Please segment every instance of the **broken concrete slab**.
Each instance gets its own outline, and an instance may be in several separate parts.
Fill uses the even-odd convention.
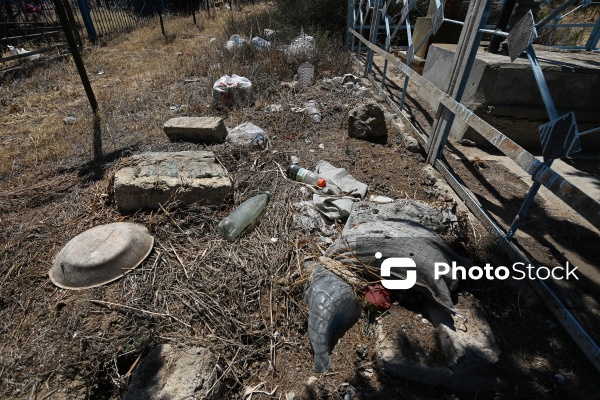
[[[216,363],[218,358],[206,348],[198,347],[176,347],[169,344],[161,344],[144,357],[136,370],[124,400],[200,399],[205,400],[217,400],[222,398],[223,383],[218,378]]]
[[[348,127],[348,133],[350,138],[364,139],[368,139],[385,137],[388,133],[384,112],[380,105],[371,101],[354,108],[349,112]]]
[[[417,321],[399,325],[398,321],[402,319],[397,307],[392,307],[389,313],[377,319],[377,323],[375,331],[375,363],[378,368],[387,375],[396,378],[419,382],[431,386],[441,386],[453,390],[468,392],[490,391],[500,387],[500,383],[497,378],[488,373],[489,369],[479,371],[465,368],[452,369],[445,358],[439,356],[443,351],[438,344],[433,343],[431,336],[433,328],[429,322],[424,323]],[[469,355],[462,358],[462,363],[468,363]]]
[[[185,151],[181,152],[151,152],[138,155],[132,157],[132,164],[116,172],[114,180],[114,195],[118,209],[122,212],[131,212],[143,209],[158,209],[162,206],[173,205],[184,206],[197,202],[203,205],[219,205],[231,190],[231,182],[227,172],[223,167],[215,162],[214,153],[206,151]]]
[[[177,117],[169,120],[165,123],[163,129],[165,133],[171,141],[184,141],[196,143],[223,143],[227,136],[227,130],[221,117]]]
[[[438,341],[444,354],[447,366],[454,372],[462,375],[475,374],[480,375],[490,371],[493,365],[498,362],[501,351],[485,316],[482,312],[463,296],[459,294],[456,306],[457,313],[454,317],[438,308],[430,307],[425,310],[436,330]]]

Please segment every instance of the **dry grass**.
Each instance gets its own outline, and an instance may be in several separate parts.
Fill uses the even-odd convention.
[[[419,173],[424,157],[406,152],[398,135],[391,134],[386,145],[346,139],[348,111],[362,101],[341,87],[313,88],[296,94],[279,86],[280,80],[291,80],[299,63],[288,63],[279,51],[260,52],[249,49],[226,53],[221,47],[233,32],[250,36],[266,27],[281,30],[275,44],[287,43],[297,32],[278,23],[265,4],[237,13],[221,13],[214,17],[200,16],[195,27],[190,17],[167,16],[164,23],[169,40],[163,37],[157,21],[104,45],[87,49],[83,56],[101,111],[105,158],[98,164],[91,163],[93,122],[90,108],[71,60],[37,70],[30,77],[8,80],[0,88],[0,318],[0,398],[117,399],[124,394],[136,361],[157,343],[209,346],[217,355],[227,398],[239,398],[245,387],[264,383],[263,389],[270,393],[278,385],[277,397],[288,390],[301,391],[312,372],[312,356],[306,328],[306,310],[301,296],[308,278],[302,268],[303,260],[320,256],[324,248],[309,233],[292,227],[292,203],[312,196],[281,173],[291,154],[300,156],[302,164],[310,167],[321,158],[348,169],[356,178],[368,184],[371,194],[431,201]],[[147,151],[171,151],[210,149],[230,173],[234,191],[222,206],[210,208],[195,206],[124,215],[117,213],[112,193],[113,173],[129,162],[126,156]],[[69,239],[93,226],[123,220],[143,223],[157,240],[152,254],[138,269],[112,284],[84,291],[59,290],[46,277],[53,256]],[[164,122],[173,116],[217,115],[223,117],[228,128],[248,120],[264,128],[271,137],[271,148],[256,153],[226,145],[209,146],[169,142],[161,130]],[[232,244],[218,237],[216,225],[237,203],[268,189],[273,198],[258,225]],[[252,80],[257,104],[253,107],[219,108],[211,100],[212,83],[222,75],[236,73]],[[349,332],[333,359],[337,369],[323,378],[329,391],[355,379],[354,348],[368,339],[368,321],[362,321]],[[318,53],[315,62],[316,79],[352,72],[349,57],[339,44],[317,30]],[[407,398],[440,398],[441,392],[391,382],[381,372],[379,380],[363,382],[363,398],[395,398],[399,387]],[[304,115],[289,111],[316,97],[324,119],[319,126],[308,122]],[[281,103],[284,112],[265,112],[263,106]],[[74,124],[64,123],[65,116],[75,116]]]

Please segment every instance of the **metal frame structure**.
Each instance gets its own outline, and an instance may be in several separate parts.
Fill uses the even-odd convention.
[[[537,36],[537,28],[543,24],[536,25],[530,12],[512,28],[510,33],[485,28],[493,0],[471,0],[466,21],[447,21],[463,25],[447,87],[442,90],[411,69],[414,55],[424,44],[428,37],[434,34],[444,20],[443,5],[439,0],[435,0],[435,12],[431,31],[415,46],[412,39],[409,15],[415,0],[403,0],[402,12],[397,16],[391,16],[387,13],[392,0],[348,0],[348,29],[347,44],[360,63],[362,58],[365,75],[386,99],[388,103],[413,129],[418,140],[427,153],[427,162],[439,171],[478,219],[486,226],[500,247],[504,249],[512,260],[534,265],[534,260],[528,260],[512,241],[522,219],[526,216],[539,188],[543,185],[594,226],[600,229],[600,204],[575,186],[551,168],[554,159],[573,154],[580,150],[579,138],[585,134],[599,132],[600,127],[579,134],[574,112],[559,116],[532,45]],[[529,60],[550,121],[540,127],[541,140],[544,158],[543,163],[498,130],[476,115],[460,102],[480,44],[482,33],[493,33],[507,38],[512,62],[524,51]],[[523,200],[522,205],[509,229],[505,232],[462,184],[441,158],[453,123],[455,119],[461,120],[476,131],[533,178],[533,185]],[[540,279],[531,283],[535,290],[596,368],[600,372],[600,348],[552,290]],[[423,88],[440,102],[429,136],[423,134],[402,114],[409,80]],[[385,90],[385,84],[388,63],[392,64],[405,78],[400,102],[396,103]],[[390,53],[390,42],[401,27],[406,29],[408,48],[406,55],[406,64]],[[379,83],[372,73],[373,57],[376,53],[384,59],[383,75]],[[383,48],[377,45],[381,27],[380,20],[385,22],[385,42]],[[371,16],[371,28],[367,40],[363,34],[366,20]],[[391,32],[391,26],[396,17],[396,28]]]

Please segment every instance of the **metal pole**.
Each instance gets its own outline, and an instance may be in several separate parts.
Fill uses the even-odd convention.
[[[532,46],[530,44],[525,51],[530,61],[534,75],[541,93],[542,99],[544,103],[550,119],[551,120],[558,118],[558,114],[542,71]],[[541,186],[541,183],[537,180],[535,180],[535,173],[534,176],[534,182],[512,223],[506,235],[507,240],[510,241],[518,229],[520,223],[527,214],[530,207],[535,197]],[[552,159],[546,161],[539,167],[544,169],[544,165],[550,167],[553,161]]]
[[[600,17],[599,17],[591,34],[585,46],[586,51],[591,51],[596,49],[598,45],[598,43],[600,39]]]
[[[379,30],[379,14],[380,0],[374,0],[375,4],[373,10],[370,35],[370,42],[374,44],[376,43],[377,37]],[[368,48],[367,53],[367,58],[365,64],[365,76],[370,74],[372,70],[374,52]]]
[[[53,0],[60,22],[62,26],[72,55],[83,85],[94,115],[93,153],[94,155],[94,160],[99,161],[102,157],[102,144],[100,124],[100,119],[98,113],[98,104],[85,69],[85,67],[80,53],[78,49],[75,37],[67,15],[66,6],[62,0]]]
[[[473,65],[475,60],[481,37],[480,29],[486,25],[490,10],[493,0],[473,0],[470,4],[468,14],[469,18],[466,22],[460,37],[451,71],[447,93],[451,94],[456,101],[460,102]],[[437,111],[436,118],[432,127],[432,134],[430,139],[427,159],[427,163],[433,165],[443,150],[448,138],[454,118],[454,114],[444,106],[440,104]]]
[[[501,14],[498,22],[495,28],[503,31],[507,31],[506,30],[510,21],[510,17],[516,4],[516,0],[506,0],[502,8]],[[501,36],[493,36],[488,47],[487,52],[497,54],[502,40]]]
[[[536,24],[536,29],[539,29],[552,20],[557,16],[565,9],[569,6],[579,0],[567,0],[562,4],[555,9],[549,14],[541,21]]]

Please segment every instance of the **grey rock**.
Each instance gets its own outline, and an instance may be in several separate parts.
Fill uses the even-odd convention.
[[[217,400],[222,398],[223,383],[218,378],[216,366],[217,357],[206,348],[196,347],[189,348],[185,347],[178,348],[167,344],[162,344],[153,349],[141,362],[134,375],[124,400],[151,400],[180,399]]]
[[[404,145],[407,150],[413,153],[417,153],[421,152],[421,148],[418,142],[414,137],[410,136],[406,136],[406,137],[404,141]]]
[[[393,378],[412,381],[435,387],[439,386],[454,390],[474,393],[477,392],[496,389],[500,387],[500,383],[497,378],[490,374],[481,372],[465,373],[454,371],[447,365],[444,359],[433,353],[429,354],[420,342],[413,337],[407,336],[398,331],[398,322],[391,313],[378,319],[375,329],[375,365],[384,373]]]
[[[223,143],[227,136],[227,130],[221,117],[177,117],[169,120],[165,123],[163,128],[165,133],[171,141],[184,141],[196,143]]]
[[[349,120],[348,133],[350,138],[366,139],[383,137],[387,135],[388,133],[383,109],[377,103],[369,102],[355,108],[349,112]]]
[[[216,205],[221,204],[224,198],[231,190],[231,183],[227,171],[220,165],[215,163],[214,153],[206,151],[185,151],[170,153],[166,152],[152,153],[146,153],[132,157],[132,164],[117,171],[114,178],[114,195],[118,209],[122,212],[130,212],[142,209],[158,209],[162,206],[175,204],[182,206],[197,202],[203,205]]]
[[[501,351],[496,342],[494,335],[484,314],[463,296],[459,296],[456,306],[458,314],[453,317],[440,308],[430,307],[426,310],[436,330],[438,342],[445,356],[446,365],[455,373],[462,375],[480,375],[491,370],[492,366],[498,362]]]

